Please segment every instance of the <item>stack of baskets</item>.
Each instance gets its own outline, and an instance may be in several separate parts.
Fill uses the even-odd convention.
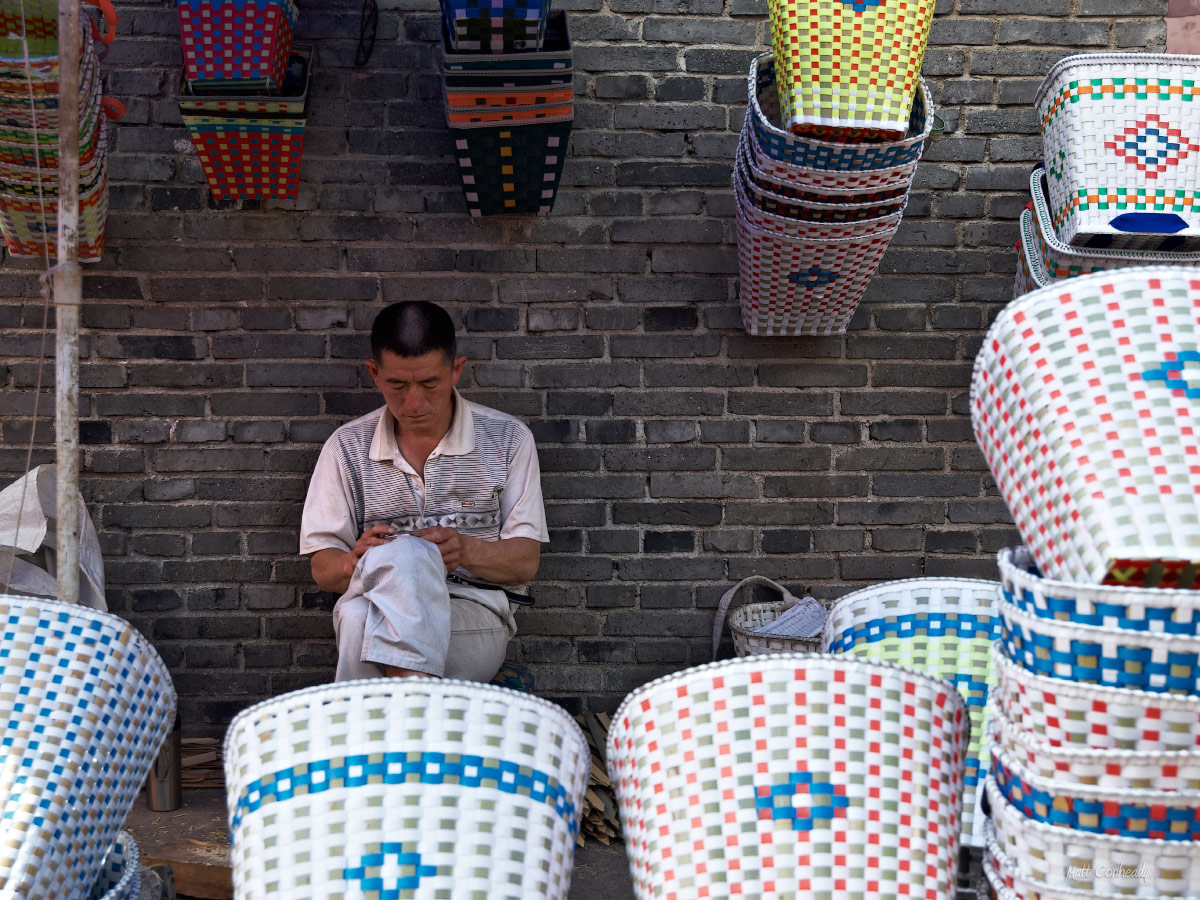
[[[292,38],[299,12],[293,0],[177,0],[185,66],[179,93],[181,112],[215,200],[296,199],[306,123],[306,104],[313,60],[312,48],[293,47]]]
[[[1200,60],[1193,56],[1106,53],[1070,56],[1053,67],[1043,82],[1035,102],[1041,126],[1046,170],[1036,172],[1031,180],[1032,203],[1021,218],[1020,254],[1014,291],[1015,296],[1057,280],[1099,270],[1140,265],[1196,265],[1200,257],[1200,140]]]
[[[553,206],[564,164],[573,122],[573,74],[572,51],[565,12],[550,13],[548,0],[504,0],[503,5],[482,4],[477,0],[443,0],[443,71],[445,106],[468,209],[473,217],[497,214],[548,214]]]
[[[985,868],[995,896],[1049,899],[1088,894],[1200,897],[1200,590],[1200,506],[1194,486],[1197,414],[1189,370],[1200,362],[1200,268],[1154,267],[1097,272],[1025,296],[1000,313],[977,358],[971,396],[974,431],[1029,550],[1001,552],[1001,637],[992,653],[998,677],[989,732],[992,770],[987,786],[992,828]]]
[[[56,255],[59,185],[57,0],[26,0],[24,18],[8,11],[0,12],[0,227],[10,256],[39,258]],[[102,100],[95,31],[86,27],[81,32],[79,111],[79,226],[78,257],[81,262],[97,262],[103,254],[108,205],[106,111],[119,116],[120,104]],[[111,41],[116,17],[110,16],[110,33],[99,39]]]
[[[914,79],[915,101],[906,106],[907,136],[884,142],[844,136],[839,140],[825,140],[794,134],[779,125],[779,108],[784,107],[783,121],[790,121],[783,99],[786,92],[778,80],[776,58],[768,54],[753,61],[748,82],[749,106],[734,165],[733,183],[737,215],[742,326],[752,336],[844,333],[902,218],[918,160],[933,127],[932,99],[925,84]]]

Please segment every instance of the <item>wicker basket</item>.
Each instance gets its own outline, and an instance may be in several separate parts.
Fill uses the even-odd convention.
[[[746,896],[772,900],[797,897],[909,896],[937,900],[954,897],[958,861],[963,762],[970,727],[964,701],[949,683],[898,666],[811,654],[758,655],[710,664],[662,678],[631,692],[614,715],[608,738],[607,766],[615,788],[636,898],[698,897],[697,885],[707,886],[712,897]]]
[[[1014,283],[1013,299],[1018,299],[1028,293],[1049,284],[1050,280],[1041,265],[1035,233],[1034,213],[1027,208],[1020,215],[1020,238],[1017,245],[1018,257]]]
[[[886,169],[850,172],[794,166],[770,158],[761,147],[748,113],[739,136],[739,156],[751,179],[762,187],[787,195],[816,202],[834,202],[851,198],[861,198],[859,202],[893,199],[904,196],[911,186],[917,164],[911,163]],[[811,194],[828,198],[822,201],[817,201]]]
[[[739,296],[743,327],[750,334],[763,336],[843,333],[848,328],[861,299],[895,233],[895,228],[874,235],[829,240],[803,238],[767,231],[754,226],[740,206],[737,221],[739,268]]]
[[[101,877],[105,859],[152,766],[174,716],[176,699],[167,670],[153,647],[125,621],[113,615],[50,600],[0,595],[5,688],[0,693],[0,710],[6,718],[4,741],[6,765],[0,768],[0,795],[3,799],[4,840],[0,845],[0,894],[19,900],[75,900]]]
[[[1196,495],[1192,461],[1198,452],[1193,434],[1200,429],[1200,410],[1187,399],[1196,392],[1185,379],[1200,340],[1195,304],[1200,303],[1200,281],[1192,268],[1152,267],[1096,273],[1034,291],[1000,311],[975,361],[970,401],[975,435],[1025,542],[1045,575],[1063,581],[1155,587],[1193,587],[1200,565],[1200,496]]]
[[[0,188],[0,228],[10,257],[41,258],[46,254],[57,256],[57,191],[46,191],[40,200],[35,193],[17,193],[10,188]],[[108,180],[106,167],[101,167],[101,176],[94,184],[80,187],[78,258],[80,262],[96,262],[102,258],[105,246],[108,205]]]
[[[933,5],[923,0],[768,0],[773,50],[778,72],[781,115],[786,129],[794,133],[845,140],[899,140],[906,134],[933,16]]]
[[[1058,890],[1090,891],[1094,896],[1171,897],[1195,897],[1200,889],[1200,842],[1171,841],[1100,835],[1048,825],[1028,818],[1006,801],[995,781],[988,777],[986,791],[997,844],[1013,863],[1013,873]]]
[[[754,208],[770,214],[803,222],[826,223],[847,223],[876,220],[903,212],[908,200],[907,190],[894,198],[883,201],[858,202],[852,194],[832,201],[813,201],[787,196],[762,187],[752,180],[740,155],[734,165],[734,176],[744,196]]]
[[[904,205],[885,215],[861,220],[824,222],[803,220],[767,212],[755,206],[746,192],[740,173],[735,171],[733,182],[734,195],[739,217],[743,217],[756,228],[794,238],[826,241],[850,238],[875,237],[885,234],[893,234],[898,227],[903,214]]]
[[[1200,252],[1145,251],[1110,249],[1090,249],[1072,246],[1060,240],[1054,230],[1053,222],[1044,186],[1045,169],[1039,168],[1030,177],[1030,188],[1032,199],[1032,229],[1037,255],[1041,259],[1043,269],[1050,280],[1059,280],[1100,271],[1146,265],[1173,265],[1200,266]]]
[[[1037,778],[1059,781],[1063,784],[1118,790],[1200,792],[1200,750],[1161,752],[1144,752],[1117,750],[1100,750],[1070,746],[1056,747],[1043,742],[1031,733],[1022,729],[1000,712],[993,710],[990,719],[990,735],[992,743],[1000,748],[1010,759]]]
[[[512,54],[498,54],[479,52],[457,51],[452,46],[452,40],[444,18],[442,30],[443,72],[447,75],[469,73],[489,74],[502,72],[516,72],[532,74],[542,72],[560,74],[572,71],[572,48],[565,11],[555,10],[550,12],[547,20],[544,39],[540,50],[529,50]]]
[[[1001,601],[999,607],[1002,624],[1000,644],[1010,658],[1031,672],[1081,683],[1148,691],[1200,695],[1200,638],[1082,625],[1028,615],[1009,603]]]
[[[464,52],[486,52],[498,54],[507,54],[517,51],[537,51],[542,49],[550,6],[549,0],[503,0],[499,2],[472,0],[442,0],[441,5],[444,29],[454,50]]]
[[[565,900],[591,758],[582,730],[561,707],[528,695],[502,688],[452,680],[376,679],[307,688],[254,706],[235,717],[224,740],[224,764],[233,846],[232,864],[234,893],[241,900],[290,897],[432,896]]]
[[[1200,130],[1196,129],[1195,104],[1200,101],[1200,58],[1143,53],[1071,55],[1050,68],[1034,102],[1041,124],[1044,158],[1047,162],[1050,210],[1058,237],[1069,244],[1148,250],[1196,249],[1200,242]]]
[[[951,578],[918,578],[888,582],[850,593],[832,606],[823,633],[822,650],[908,666],[951,681],[964,697],[971,718],[972,734],[965,761],[964,780],[963,843],[983,846],[982,814],[978,807],[982,781],[987,769],[987,755],[983,743],[991,668],[991,646],[999,634],[999,619],[996,613],[1000,585],[992,581]]]
[[[248,199],[295,199],[298,194],[306,124],[306,118],[256,118],[237,115],[183,115],[212,196],[219,200]]]
[[[991,748],[993,773],[996,784],[1007,801],[1028,818],[1048,824],[1089,833],[1160,840],[1192,842],[1200,838],[1200,791],[1123,790],[1073,785],[1061,778],[1047,779],[1035,776],[993,744]]]
[[[572,119],[469,128],[453,128],[452,133],[467,206],[472,217],[508,214],[550,214],[561,179],[572,128]]]
[[[758,633],[759,629],[773,622],[782,614],[802,602],[785,587],[763,576],[751,576],[740,581],[724,593],[719,603],[714,625],[712,648],[712,657],[716,658],[723,633],[725,618],[730,604],[740,589],[746,586],[757,585],[768,587],[782,595],[780,600],[748,604],[736,610],[728,617],[736,655],[740,657],[766,653],[815,652],[820,650],[821,639],[819,635],[809,638],[794,638]],[[807,596],[805,602],[819,602]]]
[[[999,643],[993,649],[993,663],[997,676],[992,694],[997,708],[1018,727],[1043,743],[1056,746],[1147,752],[1200,751],[1200,699],[1191,696],[1102,687],[1033,674],[1006,657]]]
[[[1001,550],[997,557],[1005,600],[1027,615],[1081,625],[1159,634],[1200,637],[1200,592],[1193,590],[1176,590],[1089,585],[1043,579],[1034,571],[1027,551],[1020,548]]]
[[[284,82],[298,13],[294,0],[177,0],[183,51],[185,77],[193,93],[278,93]]]
[[[128,832],[122,831],[118,833],[116,841],[109,850],[88,900],[136,900],[140,891],[140,856],[136,842]]]
[[[932,95],[922,79],[908,122],[908,134],[897,140],[884,143],[849,143],[821,140],[792,134],[780,127],[778,90],[776,82],[774,56],[765,53],[751,62],[749,77],[749,114],[751,123],[761,146],[769,157],[794,166],[853,172],[889,168],[917,162],[932,131],[934,120]]]

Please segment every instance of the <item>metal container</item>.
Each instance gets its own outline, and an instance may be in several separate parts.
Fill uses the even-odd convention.
[[[181,721],[177,713],[173,727],[161,749],[147,780],[147,807],[153,811],[169,811],[177,809],[182,805],[182,790],[181,777],[182,767],[181,744]]]

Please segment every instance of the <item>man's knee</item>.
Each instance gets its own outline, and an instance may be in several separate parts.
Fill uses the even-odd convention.
[[[334,630],[340,655],[348,650],[354,652],[356,658],[361,652],[370,603],[364,596],[348,596],[338,602],[334,609]]]

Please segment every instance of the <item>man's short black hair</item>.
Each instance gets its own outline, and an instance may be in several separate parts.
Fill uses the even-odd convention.
[[[453,321],[445,310],[435,304],[425,301],[405,301],[390,305],[381,311],[374,321],[371,333],[371,349],[374,359],[379,362],[385,350],[401,357],[417,357],[433,351],[442,351],[451,363],[456,357],[456,341]]]

